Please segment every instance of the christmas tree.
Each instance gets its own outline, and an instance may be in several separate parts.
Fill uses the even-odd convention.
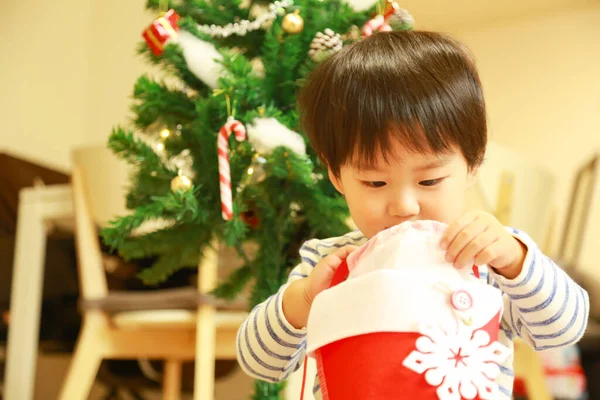
[[[341,0],[281,0],[270,3],[235,0],[183,0],[170,2],[149,0],[146,7],[157,12],[157,19],[144,31],[139,53],[158,66],[177,83],[168,83],[144,75],[135,82],[132,126],[115,128],[109,138],[109,146],[117,155],[134,166],[126,203],[133,213],[115,219],[103,232],[103,239],[126,259],[152,258],[154,264],[140,272],[140,278],[150,286],[163,282],[179,269],[196,267],[204,251],[216,240],[236,250],[245,263],[214,291],[217,297],[232,299],[250,283],[252,288],[249,303],[251,307],[275,293],[286,280],[290,269],[300,261],[298,251],[303,242],[312,238],[338,236],[348,232],[346,204],[327,179],[327,170],[310,147],[300,127],[296,103],[297,92],[308,73],[319,63],[349,43],[377,31],[408,29],[412,26],[412,18],[394,2],[379,2],[367,11],[357,11]],[[277,399],[282,385],[257,382],[255,399]],[[257,243],[256,254],[246,254],[242,245],[248,242]]]

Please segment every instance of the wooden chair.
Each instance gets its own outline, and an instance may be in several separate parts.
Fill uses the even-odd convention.
[[[581,271],[580,259],[592,211],[593,201],[600,172],[600,152],[593,156],[590,160],[581,165],[576,174],[566,214],[564,228],[560,240],[560,245],[557,258],[564,267],[567,272],[574,275],[578,278]]]
[[[181,367],[184,360],[196,360],[196,372],[194,387],[196,399],[209,400],[214,398],[214,359],[236,359],[235,342],[237,330],[246,317],[245,305],[238,303],[231,305],[216,301],[205,294],[215,286],[217,279],[218,256],[216,251],[209,251],[199,265],[199,292],[195,288],[138,293],[109,293],[101,253],[97,227],[104,224],[115,215],[124,213],[123,189],[127,172],[124,166],[108,149],[99,147],[75,150],[72,180],[75,213],[76,239],[83,322],[71,365],[59,398],[63,400],[87,399],[102,359],[136,359],[141,358],[165,360],[163,383],[163,400],[179,399],[181,390]]]

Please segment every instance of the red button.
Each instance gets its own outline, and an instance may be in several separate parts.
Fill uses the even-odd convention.
[[[470,309],[473,305],[473,300],[471,296],[465,289],[460,289],[453,292],[451,297],[451,301],[452,305],[456,310],[461,311],[466,311]]]

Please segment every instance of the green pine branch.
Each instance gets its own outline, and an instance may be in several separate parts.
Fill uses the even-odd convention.
[[[219,85],[223,91],[223,95],[229,95],[233,102],[232,106],[237,110],[254,110],[262,106],[268,101],[265,93],[262,89],[263,84],[263,80],[254,73],[250,62],[244,55],[238,54],[229,50],[222,50],[223,60],[221,63],[228,72],[219,78]]]
[[[110,227],[105,229],[103,234],[105,242],[115,248],[122,247],[124,243],[130,236],[133,230],[140,227],[144,222],[159,218],[173,219],[177,223],[204,223],[208,215],[199,206],[193,190],[181,192],[170,192],[163,196],[154,196],[152,203],[138,207],[132,214],[120,217],[110,222]]]
[[[125,160],[130,164],[139,167],[143,165],[146,169],[166,171],[159,157],[151,147],[142,140],[134,135],[132,131],[127,131],[120,127],[116,127],[112,132],[109,138],[108,145],[119,157]]]
[[[179,270],[186,268],[196,268],[200,260],[202,247],[197,247],[202,244],[198,242],[198,246],[172,244],[169,251],[164,253],[148,268],[141,271],[138,275],[141,280],[147,285],[157,285],[165,281]],[[187,238],[184,242],[188,242]]]
[[[146,75],[142,75],[137,81],[134,90],[134,99],[138,101],[131,107],[136,116],[134,123],[139,129],[146,129],[157,121],[161,121],[164,124],[171,127],[190,122],[196,117],[194,104],[188,96],[179,89],[170,89],[166,84],[155,82]]]
[[[285,382],[279,383],[270,383],[262,381],[255,381],[255,392],[253,396],[252,395],[252,400],[282,400],[282,396],[281,394],[285,388],[286,385]]]

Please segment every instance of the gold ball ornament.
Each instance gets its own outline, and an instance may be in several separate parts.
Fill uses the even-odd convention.
[[[299,14],[299,10],[297,10],[293,13],[289,13],[285,15],[282,22],[282,26],[285,32],[292,34],[297,34],[303,31],[304,26],[304,22],[303,18]]]
[[[179,191],[185,191],[189,190],[192,186],[193,185],[191,179],[184,175],[179,175],[171,180],[171,187],[172,191],[176,192]]]
[[[254,184],[259,183],[263,181],[267,178],[267,174],[264,168],[266,164],[266,159],[263,157],[256,154],[253,158],[250,166],[247,171],[247,174],[250,180],[250,183]]]

